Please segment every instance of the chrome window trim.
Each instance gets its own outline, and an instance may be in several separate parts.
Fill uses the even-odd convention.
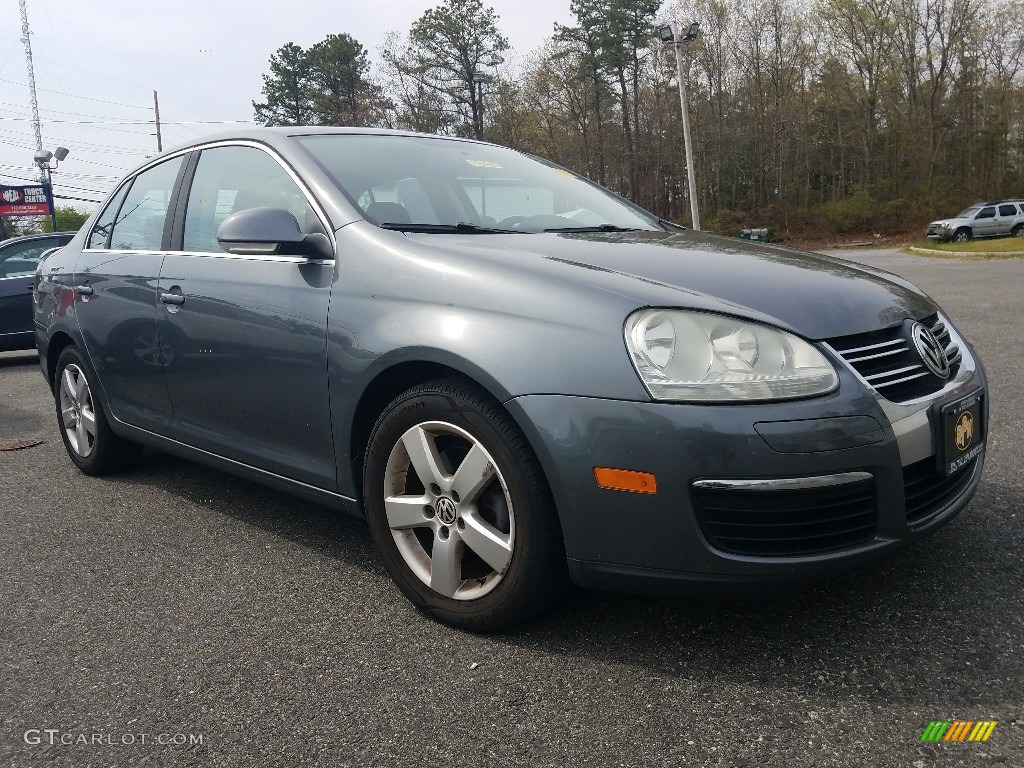
[[[867,472],[847,472],[835,474],[805,477],[787,478],[733,479],[709,479],[693,481],[692,486],[699,489],[754,491],[783,491],[812,489],[843,485],[873,479],[873,475]]]
[[[160,251],[136,249],[132,250],[108,249],[83,249],[82,253],[112,253],[128,255],[134,254],[146,255],[187,256],[198,258],[206,258],[283,263],[331,265],[336,264],[336,259],[310,259],[303,256],[291,255],[252,255],[206,252],[166,250],[168,251]]]
[[[194,145],[154,158],[152,162],[140,167],[122,179],[103,202],[111,200],[126,183],[158,164],[192,152],[230,146],[244,146],[267,152],[297,185],[318,218],[331,243],[333,251],[337,253],[337,244],[334,231],[326,212],[308,186],[291,168],[273,147],[263,143],[247,139],[230,139]],[[172,250],[162,251],[106,249],[98,249],[84,248],[82,252],[157,253],[186,253],[190,254],[217,255],[212,252],[178,251]],[[309,260],[299,256],[299,260],[317,263],[321,260]],[[187,219],[187,204],[185,213]],[[105,205],[101,211],[106,209]]]

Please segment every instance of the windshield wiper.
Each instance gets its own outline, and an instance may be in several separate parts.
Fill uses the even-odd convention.
[[[632,228],[622,227],[611,224],[600,224],[602,225],[577,227],[553,228],[547,228],[541,231],[548,233],[596,232],[625,232],[640,231],[636,228]]]
[[[385,229],[404,232],[419,233],[445,233],[468,234],[490,234],[503,233],[521,234],[522,230],[512,230],[480,226],[466,222],[461,222],[454,224],[401,223],[386,222],[379,225]]]

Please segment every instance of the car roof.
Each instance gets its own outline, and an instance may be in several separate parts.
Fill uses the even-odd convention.
[[[168,149],[164,154],[174,153],[187,148],[209,143],[236,140],[250,140],[274,143],[286,138],[319,135],[367,135],[396,136],[441,139],[471,143],[485,143],[474,139],[400,130],[364,127],[304,126],[283,126],[267,127],[254,125],[216,132],[182,143]]]

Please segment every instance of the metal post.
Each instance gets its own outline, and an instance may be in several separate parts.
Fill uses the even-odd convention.
[[[477,90],[478,112],[479,125],[477,131],[477,140],[483,140],[484,136],[484,114],[483,91],[482,87],[483,83],[482,79],[477,81]]]
[[[55,209],[55,202],[51,171],[48,167],[45,174],[49,192],[49,203],[51,216],[52,232],[57,233],[57,221]]]
[[[677,75],[684,132],[684,139],[692,224],[692,228],[696,231],[700,231],[700,225],[691,136],[684,76],[682,61],[682,44],[677,39],[674,44],[676,59]]]

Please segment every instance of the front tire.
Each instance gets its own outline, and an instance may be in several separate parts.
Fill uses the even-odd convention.
[[[81,354],[75,346],[69,346],[63,350],[57,361],[54,389],[54,396],[59,429],[68,455],[81,471],[89,475],[109,474],[131,466],[142,452],[142,446],[123,439],[112,431]]]
[[[959,229],[954,233],[953,240],[956,242],[969,242],[972,238],[972,231],[965,227]]]
[[[444,623],[474,632],[497,631],[537,614],[562,594],[568,583],[564,547],[553,499],[538,461],[522,432],[503,408],[486,393],[461,379],[444,379],[412,388],[395,399],[378,419],[371,436],[364,466],[364,497],[368,523],[387,570],[402,592],[422,611]]]

